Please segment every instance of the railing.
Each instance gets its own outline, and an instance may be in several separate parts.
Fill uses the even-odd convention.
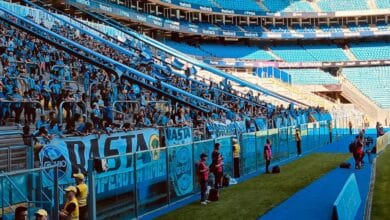
[[[211,154],[215,143],[221,144],[220,151],[223,156],[224,164],[224,173],[234,176],[232,141],[234,135],[179,145],[120,155],[97,158],[90,158],[89,162],[88,175],[91,197],[92,204],[99,204],[95,207],[90,206],[90,219],[96,219],[109,218],[113,216],[120,216],[124,218],[138,218],[156,209],[167,206],[174,202],[191,196],[199,192],[195,169],[195,165],[201,153],[209,155],[207,164],[211,164]],[[241,153],[240,174],[244,176],[262,170],[265,164],[263,152],[263,146],[267,139],[271,139],[274,161],[279,162],[295,157],[297,153],[295,137],[295,126],[273,129],[249,133],[244,133],[238,138],[241,146]],[[345,136],[349,135],[348,129],[338,127],[335,118],[333,129],[329,130],[329,122],[324,121],[299,125],[302,142],[302,152],[310,152],[333,141],[339,140]],[[125,192],[118,189],[117,193],[112,194],[110,198],[99,198],[100,193],[102,193],[102,184],[109,179],[118,179],[119,177],[127,182]],[[92,168],[95,161],[105,161],[105,171],[98,171]],[[127,163],[126,168],[118,169],[118,162]],[[102,201],[106,199],[110,201],[109,205]],[[122,207],[117,209],[109,209],[109,207]],[[153,175],[148,171],[154,170]]]
[[[84,114],[88,113],[87,112],[87,106],[84,101],[78,100],[80,101],[62,101],[59,106],[58,117],[59,121],[59,125],[63,125],[63,105],[67,103],[72,104],[74,104],[70,107],[72,108],[71,110],[68,110],[67,114],[71,114],[70,113],[69,111],[71,111],[73,113],[75,112],[75,108],[80,104],[84,107],[81,107],[79,106],[83,113]]]
[[[10,208],[11,212],[16,205],[23,205],[28,208],[28,216],[32,216],[36,209],[43,208],[47,210],[50,214],[51,219],[58,219],[59,202],[58,189],[58,166],[47,166],[49,167],[17,171],[6,173],[0,173],[1,200],[0,198],[2,214],[5,217],[10,217],[12,220],[13,213],[5,211]],[[51,181],[43,183],[42,180],[43,175],[52,175]]]
[[[23,99],[23,100],[18,101],[2,100],[0,102],[3,103],[12,103],[10,104],[15,103],[13,104],[18,103],[22,103],[26,104],[24,103],[37,104],[35,105],[39,106],[39,110],[40,108],[42,115],[44,111],[43,110],[42,104],[38,101],[33,100],[31,101],[27,101]]]

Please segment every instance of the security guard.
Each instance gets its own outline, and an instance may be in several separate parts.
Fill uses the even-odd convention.
[[[72,176],[75,178],[76,184],[77,193],[76,196],[78,201],[79,207],[79,219],[81,220],[88,219],[87,215],[88,213],[87,201],[88,193],[88,187],[86,183],[85,182],[85,178],[83,174],[81,173],[77,173]]]
[[[48,214],[46,210],[44,209],[40,209],[36,211],[35,214],[35,220],[48,220]]]
[[[60,215],[61,219],[66,220],[79,220],[79,207],[78,202],[76,196],[77,191],[76,187],[72,186],[70,186],[65,189],[65,191],[67,196],[67,200],[64,206],[64,209],[60,211]]]
[[[234,176],[235,178],[239,178],[240,176],[240,146],[237,139],[233,139],[233,149],[234,165]]]

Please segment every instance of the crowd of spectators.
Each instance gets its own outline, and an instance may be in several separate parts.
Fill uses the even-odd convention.
[[[180,89],[230,109],[229,113],[209,107],[210,112],[206,113],[183,106],[157,93],[149,91],[133,83],[124,77],[120,78],[104,70],[62,51],[39,39],[7,24],[2,22],[0,28],[0,73],[1,77],[0,92],[0,119],[3,126],[12,118],[18,126],[35,124],[36,135],[44,135],[49,138],[55,135],[85,135],[97,132],[104,132],[109,133],[115,130],[132,130],[137,128],[163,126],[192,126],[196,128],[203,128],[205,123],[212,121],[237,121],[250,120],[254,118],[274,119],[281,118],[277,124],[275,119],[268,127],[293,125],[292,121],[304,123],[308,120],[298,120],[302,115],[306,119],[312,113],[320,113],[324,109],[316,108],[302,109],[293,107],[275,106],[261,102],[261,95],[250,92],[242,94],[235,90],[229,82],[222,81],[217,83],[210,79],[196,79],[188,74],[181,76],[174,74],[170,65],[162,65],[165,61],[165,55],[160,55],[159,60],[153,59],[151,48],[138,41],[132,41],[126,44],[121,43],[122,47],[134,55],[129,56],[96,40],[92,37],[69,26],[63,25],[55,21],[50,29],[59,34],[99,53],[137,70],[166,82]],[[175,91],[167,91],[172,95],[199,106],[208,107]],[[37,117],[37,111],[41,107],[44,113]],[[63,111],[66,119],[61,121]],[[41,21],[40,25],[46,27],[45,23]],[[129,75],[142,80],[139,76]],[[106,38],[114,42],[117,40]]]

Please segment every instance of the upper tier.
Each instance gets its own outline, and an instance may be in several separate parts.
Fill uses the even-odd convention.
[[[356,11],[361,11],[381,9],[390,9],[390,1],[386,0],[318,0],[309,1],[305,0],[234,0],[155,0],[151,2],[167,3],[183,7],[204,10],[217,12],[241,14],[258,15],[270,13],[291,12],[312,12],[316,13],[321,12],[333,12]]]

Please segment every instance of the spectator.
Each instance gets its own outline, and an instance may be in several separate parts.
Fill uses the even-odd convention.
[[[48,220],[48,215],[47,211],[43,209],[39,209],[39,210],[35,212],[35,220]]]
[[[234,165],[234,178],[239,178],[240,176],[240,149],[241,151],[240,146],[237,140],[238,139],[233,139],[233,149]]]
[[[352,122],[350,119],[348,124],[349,128],[349,132],[351,136],[352,134],[352,129],[353,127]]]
[[[79,218],[79,206],[78,201],[76,197],[77,191],[76,187],[72,186],[70,186],[65,189],[65,190],[67,198],[66,197],[67,200],[64,206],[63,210],[60,211],[59,214],[61,218],[61,219],[68,220],[78,220]]]
[[[215,179],[214,188],[217,189],[218,189],[222,186],[223,174],[223,158],[220,152],[219,153],[220,145],[219,143],[215,143],[213,152],[212,153],[212,163],[210,166],[211,168],[209,169],[213,172]]]
[[[15,210],[15,220],[27,220],[28,214],[27,208],[23,206],[18,206]]]
[[[301,134],[299,129],[297,126],[295,134],[295,138],[297,150],[298,157],[299,155],[300,157],[302,152],[301,147]]]
[[[206,205],[208,202],[207,198],[206,200],[206,195],[208,179],[208,174],[209,170],[206,163],[207,159],[207,155],[203,153],[200,156],[200,160],[198,163],[197,171],[198,175],[198,180],[200,185],[201,191],[201,204]]]
[[[270,173],[269,168],[271,162],[272,156],[272,152],[271,141],[268,139],[266,139],[266,144],[264,146],[264,158],[266,162],[266,167],[265,171],[268,175]]]
[[[329,143],[332,143],[332,132],[333,128],[332,121],[328,121],[329,136]]]
[[[363,135],[361,134],[359,134],[356,139],[354,143],[353,154],[353,156],[355,160],[355,169],[361,169],[362,167],[362,161],[364,154],[363,149],[364,145],[363,140]]]
[[[79,219],[82,220],[88,219],[88,215],[87,217],[88,211],[88,205],[87,201],[88,193],[88,187],[86,183],[84,182],[85,178],[83,174],[82,173],[78,173],[73,175],[74,179],[75,177],[77,192],[76,196],[78,201],[79,207]]]

